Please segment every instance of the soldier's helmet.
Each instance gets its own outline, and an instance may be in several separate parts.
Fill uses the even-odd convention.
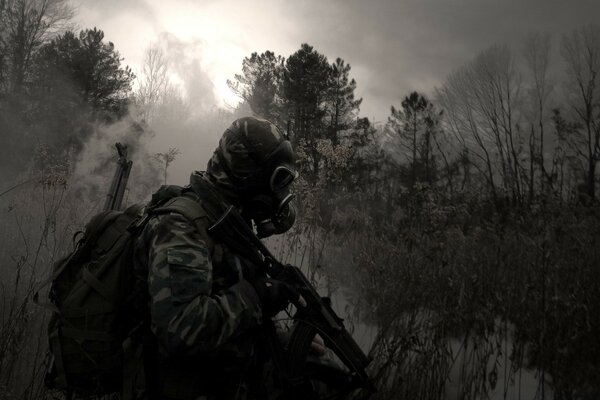
[[[292,196],[290,192],[290,185],[298,175],[296,168],[296,156],[290,143],[277,127],[269,121],[253,117],[244,117],[234,121],[225,131],[213,156],[207,167],[207,173],[216,180],[227,185],[235,192],[246,215],[255,222],[259,236],[267,236],[285,231],[290,228],[295,218],[295,212],[290,203]]]

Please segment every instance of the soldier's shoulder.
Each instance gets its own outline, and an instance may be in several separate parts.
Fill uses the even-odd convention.
[[[211,224],[206,213],[202,213],[202,209],[197,210],[195,215],[189,213],[184,210],[170,210],[153,214],[150,217],[148,224],[151,229],[159,229],[159,231],[165,231],[167,232],[181,230],[187,231],[191,229],[202,232],[207,231]]]

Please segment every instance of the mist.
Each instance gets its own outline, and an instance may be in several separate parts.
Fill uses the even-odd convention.
[[[116,142],[126,144],[133,166],[123,205],[145,204],[162,184],[186,185],[191,172],[204,170],[225,129],[239,116],[254,115],[271,120],[284,132],[298,154],[299,177],[293,185],[298,216],[292,230],[264,241],[282,262],[299,266],[321,295],[328,297],[350,333],[372,360],[367,371],[379,390],[372,399],[595,398],[599,392],[600,297],[597,268],[600,263],[600,181],[599,177],[600,127],[600,27],[591,23],[599,6],[589,1],[568,5],[557,1],[522,4],[515,2],[389,2],[273,3],[251,8],[235,2],[82,2],[77,10],[63,0],[51,0],[47,10],[36,0],[0,3],[0,222],[1,327],[0,332],[0,399],[43,399],[54,394],[45,387],[48,312],[33,303],[37,291],[44,300],[49,288],[40,286],[51,274],[55,262],[72,251],[77,234],[102,207],[117,164]],[[34,14],[16,13],[18,4],[30,6]]]

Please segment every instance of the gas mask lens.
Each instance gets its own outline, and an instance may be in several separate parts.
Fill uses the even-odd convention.
[[[274,170],[270,180],[270,187],[273,192],[278,192],[284,189],[292,183],[296,179],[298,175],[297,171],[285,166],[278,166]]]
[[[294,195],[286,191],[282,191],[273,196],[267,195],[259,195],[255,196],[249,200],[246,209],[246,215],[253,220],[256,226],[257,234],[260,239],[275,234],[279,234],[289,230],[295,221],[296,213],[291,201]]]

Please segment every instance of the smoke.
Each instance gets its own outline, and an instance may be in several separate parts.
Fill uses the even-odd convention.
[[[157,45],[165,54],[172,79],[178,80],[183,92],[191,107],[191,115],[196,116],[203,115],[208,113],[216,108],[217,100],[214,94],[215,87],[208,74],[203,68],[204,62],[203,56],[205,44],[204,40],[198,38],[186,40],[181,39],[170,33],[166,32],[159,36]]]
[[[219,107],[219,102],[215,95],[215,86],[208,73],[205,58],[206,45],[202,39],[183,40],[170,33],[163,33],[151,47],[160,49],[167,64],[168,82],[152,117],[148,122],[148,130],[153,134],[146,144],[151,154],[164,153],[170,148],[176,148],[181,152],[169,168],[167,184],[187,185],[191,171],[204,170],[222,134],[235,118],[250,112],[242,108],[234,109],[224,109]],[[144,79],[144,75],[139,75],[138,79]]]
[[[188,183],[190,172],[197,170],[204,170],[223,132],[235,118],[251,113],[243,107],[236,109],[220,109],[214,93],[214,86],[203,65],[203,40],[182,40],[169,33],[163,33],[152,46],[160,49],[166,62],[168,81],[153,112],[152,118],[143,119],[144,112],[140,108],[145,104],[135,97],[128,114],[116,123],[97,125],[83,144],[73,163],[70,185],[76,197],[91,202],[96,209],[102,205],[115,170],[117,157],[115,143],[119,142],[127,145],[129,158],[133,163],[125,200],[126,204],[147,201],[152,193],[163,183],[164,165],[156,155],[174,148],[179,150],[177,157],[169,166],[167,173],[167,184],[184,185]],[[138,84],[146,77],[138,72],[137,76]]]
[[[133,166],[129,182],[129,202],[144,201],[163,181],[163,165],[154,157],[158,153],[166,153],[171,147],[181,151],[169,167],[167,183],[183,185],[187,184],[191,171],[204,170],[223,132],[235,118],[252,113],[243,107],[223,109],[219,105],[220,101],[216,95],[217,89],[208,71],[211,67],[210,46],[202,39],[182,39],[169,32],[163,32],[153,45],[161,49],[167,64],[168,82],[153,118],[144,119],[139,109],[143,103],[137,101],[135,92],[127,115],[115,123],[91,122],[95,119],[88,113],[84,99],[77,97],[74,89],[63,87],[64,95],[56,96],[53,101],[46,101],[40,94],[32,93],[30,102],[47,106],[47,122],[43,120],[27,129],[20,113],[7,107],[0,110],[0,127],[6,128],[7,134],[0,135],[1,151],[0,169],[7,177],[15,174],[28,175],[35,173],[34,149],[40,146],[48,147],[47,151],[60,158],[68,157],[68,184],[78,198],[101,205],[116,167],[117,152],[114,146],[116,142],[127,143]],[[14,176],[3,187],[8,188],[27,177]],[[138,87],[144,75],[138,71],[134,87]],[[67,82],[70,77],[63,77]]]
[[[128,146],[129,157],[133,162],[125,200],[128,204],[145,201],[163,182],[164,165],[156,155],[172,148],[178,149],[179,153],[167,170],[167,184],[187,185],[191,171],[204,169],[215,148],[222,133],[241,110],[221,110],[214,94],[214,86],[203,66],[203,40],[182,40],[169,33],[163,33],[150,47],[160,51],[166,64],[167,82],[152,108],[151,116],[143,108],[149,105],[140,99],[141,91],[136,92],[129,114],[118,122],[110,125],[99,125],[85,142],[74,164],[72,182],[77,195],[98,205],[102,204],[116,167],[117,154],[114,143],[120,142]],[[143,72],[137,74],[137,87],[146,77]]]
[[[71,180],[75,193],[97,205],[101,205],[104,200],[117,164],[115,162],[118,156],[114,143],[118,142],[127,146],[129,159],[134,163],[129,180],[128,191],[124,200],[128,204],[147,200],[152,192],[160,183],[160,167],[148,149],[147,144],[152,138],[151,132],[130,115],[115,124],[98,126],[83,147],[76,160]]]

